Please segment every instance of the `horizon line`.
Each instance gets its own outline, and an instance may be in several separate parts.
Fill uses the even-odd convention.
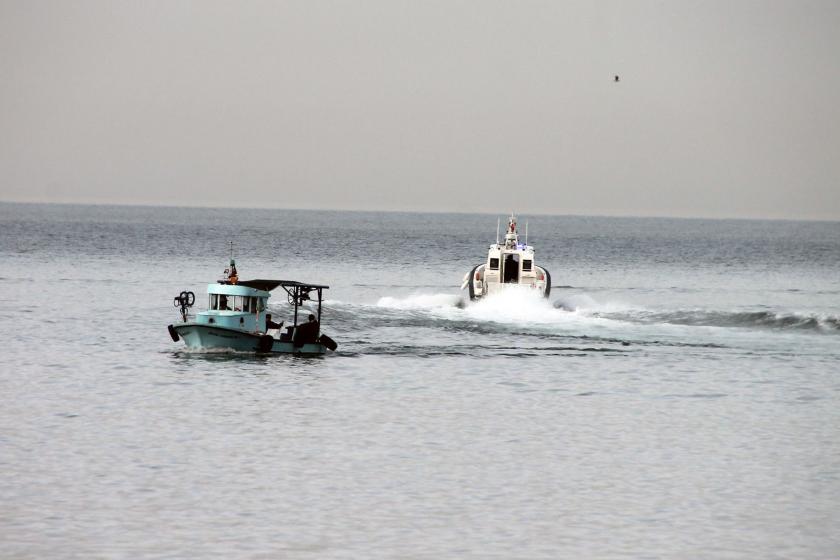
[[[500,215],[487,211],[412,210],[384,209],[353,209],[269,206],[264,207],[246,206],[227,206],[150,203],[79,202],[53,201],[49,202],[21,200],[8,200],[0,199],[0,204],[6,204],[54,206],[76,206],[144,208],[199,209],[255,210],[264,211],[278,210],[283,211],[365,213],[410,214],[491,215]],[[642,219],[704,220],[713,221],[774,221],[797,222],[820,222],[833,223],[840,222],[840,218],[798,218],[780,217],[704,216],[700,215],[682,216],[655,214],[644,215],[634,214],[598,214],[580,213],[516,212],[515,215],[559,217]],[[508,215],[506,211],[501,213]]]

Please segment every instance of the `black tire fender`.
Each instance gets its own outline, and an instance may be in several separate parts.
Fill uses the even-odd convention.
[[[470,271],[469,282],[469,290],[468,288],[470,300],[475,300],[474,281],[475,283],[475,273],[477,269],[482,265],[477,265]]]
[[[548,298],[550,294],[551,288],[551,277],[550,272],[546,269],[541,267],[544,272],[546,276],[546,283],[544,292],[543,297]]]
[[[332,339],[325,334],[321,334],[319,338],[320,343],[324,345],[328,349],[334,351],[337,349],[337,343]]]
[[[274,342],[274,338],[270,335],[262,335],[259,339],[258,346],[258,350],[261,352],[267,353],[272,351]]]
[[[174,342],[178,342],[180,338],[177,332],[172,324],[168,325],[168,329],[170,336]]]

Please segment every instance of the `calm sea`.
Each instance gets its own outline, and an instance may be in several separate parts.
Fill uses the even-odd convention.
[[[0,558],[70,558],[363,558],[840,559],[840,222],[740,221],[524,216],[539,264],[551,270],[554,286],[548,301],[517,293],[466,305],[460,282],[495,239],[496,215],[326,212],[0,204],[0,303],[3,309],[0,385]],[[165,326],[178,318],[172,297],[190,289],[204,306],[206,284],[218,278],[227,263],[229,242],[233,240],[240,277],[295,279],[329,284],[322,329],[339,343],[339,351],[323,358],[261,357],[215,352],[189,352],[170,340]],[[275,315],[287,313],[284,297],[271,300]]]

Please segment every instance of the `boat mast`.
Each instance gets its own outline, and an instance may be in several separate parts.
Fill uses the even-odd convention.
[[[500,219],[501,218],[497,217],[497,222],[496,241],[496,245],[500,244],[499,243],[500,223]]]
[[[526,221],[525,241],[525,245],[527,248],[528,240],[528,221]]]

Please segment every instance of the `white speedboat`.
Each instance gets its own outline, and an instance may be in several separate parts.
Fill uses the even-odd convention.
[[[498,225],[496,243],[489,247],[486,262],[475,266],[463,279],[462,289],[469,289],[470,300],[475,300],[500,291],[513,286],[524,286],[538,291],[543,297],[548,297],[551,289],[551,276],[545,268],[536,265],[534,247],[527,245],[527,224],[526,226],[526,243],[520,243],[515,216],[511,215],[508,224],[503,243],[499,243]]]

